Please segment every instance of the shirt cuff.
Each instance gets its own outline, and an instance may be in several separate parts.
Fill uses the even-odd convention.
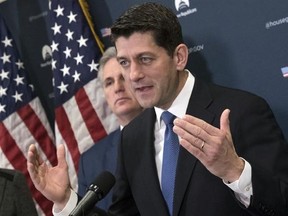
[[[68,216],[73,210],[76,206],[78,201],[78,197],[76,193],[77,192],[75,192],[71,189],[70,188],[71,192],[71,193],[68,201],[65,207],[61,210],[56,208],[54,204],[52,210],[54,216]]]
[[[234,191],[236,197],[241,203],[247,207],[249,206],[250,202],[250,198],[253,194],[252,181],[252,170],[251,166],[246,160],[242,158],[242,159],[244,162],[245,163],[244,168],[238,180],[235,181],[231,183],[227,183],[224,181],[223,181],[225,185],[227,185],[230,189]]]

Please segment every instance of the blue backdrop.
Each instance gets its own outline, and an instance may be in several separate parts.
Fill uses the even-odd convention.
[[[208,0],[163,0],[158,2],[170,7],[178,17],[183,29],[184,38],[190,50],[189,69],[205,79],[226,86],[247,90],[261,96],[266,99],[272,108],[279,123],[287,139],[288,137],[288,77],[283,75],[288,73],[288,0],[255,0],[251,1],[225,0],[212,1]],[[26,67],[33,77],[33,81],[48,114],[51,122],[53,122],[53,102],[51,66],[49,58],[44,59],[42,52],[45,45],[50,44],[49,35],[50,28],[47,24],[48,14],[48,1],[38,0],[9,0],[0,4],[0,13],[6,20],[19,45]],[[90,10],[97,32],[106,46],[110,45],[109,36],[106,36],[107,30],[116,18],[132,5],[145,2],[141,0],[98,0],[88,0]]]

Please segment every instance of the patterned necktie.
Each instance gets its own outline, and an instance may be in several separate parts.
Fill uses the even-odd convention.
[[[174,186],[176,173],[177,162],[179,150],[179,143],[178,136],[174,133],[172,129],[173,127],[173,121],[176,117],[168,111],[164,111],[161,116],[162,119],[166,125],[165,135],[164,140],[164,148],[163,157],[162,172],[161,185],[162,189],[162,193],[166,201],[167,205],[169,209],[170,215],[172,215],[173,211]]]

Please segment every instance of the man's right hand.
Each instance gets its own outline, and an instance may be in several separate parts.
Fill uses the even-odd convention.
[[[30,175],[32,181],[37,190],[38,190],[48,199],[53,202],[56,208],[60,210],[64,208],[69,199],[71,191],[70,189],[70,185],[68,171],[68,167],[67,163],[65,159],[65,150],[64,145],[58,146],[57,151],[57,158],[58,162],[57,166],[53,167],[47,165],[39,155],[35,145],[33,144],[29,147],[28,151],[27,168]]]

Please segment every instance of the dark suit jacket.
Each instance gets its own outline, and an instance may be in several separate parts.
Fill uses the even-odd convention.
[[[95,144],[89,149],[81,155],[80,159],[78,175],[78,181],[79,185],[78,194],[83,197],[86,193],[87,189],[90,185],[100,173],[104,171],[108,171],[115,175],[117,159],[117,154],[118,148],[120,141],[120,137],[121,133],[120,129],[117,129],[101,140]],[[110,191],[102,200],[97,203],[97,207],[102,209],[107,210],[110,205],[112,201],[112,194]]]
[[[264,100],[256,96],[246,92],[226,88],[210,84],[205,84],[196,78],[194,89],[187,109],[187,113],[202,119],[218,128],[220,116],[225,108],[231,109],[230,118],[230,125],[234,143],[237,153],[251,164],[252,169],[253,196],[248,210],[234,197],[234,192],[225,185],[220,178],[213,175],[193,156],[180,146],[175,187],[175,199],[173,215],[186,216],[237,216],[268,215],[287,216],[288,180],[288,146],[277,124],[270,108]],[[117,179],[114,192],[113,203],[110,209],[110,215],[124,216],[129,215],[154,216],[168,216],[168,209],[162,195],[155,165],[154,134],[154,127],[156,116],[154,109],[147,109],[123,129],[119,154],[119,165],[117,169]]]
[[[0,215],[7,216],[36,216],[38,215],[30,192],[24,175],[20,172],[15,170],[4,169],[0,169]]]

